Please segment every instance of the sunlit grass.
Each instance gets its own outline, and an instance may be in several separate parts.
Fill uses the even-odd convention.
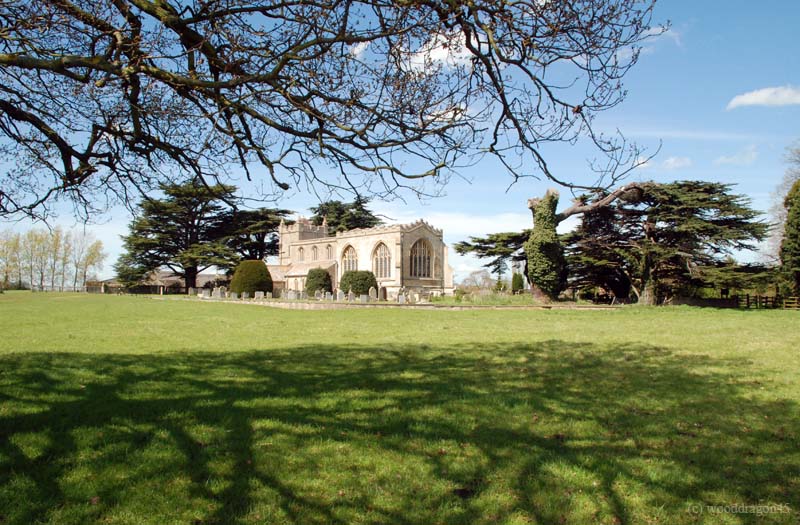
[[[796,312],[753,312],[652,308],[605,311],[434,311],[382,310],[296,311],[254,306],[132,297],[6,293],[0,299],[0,523],[298,523],[474,524],[491,523],[796,523],[800,506],[800,315]],[[790,514],[695,514],[693,505],[786,504]]]

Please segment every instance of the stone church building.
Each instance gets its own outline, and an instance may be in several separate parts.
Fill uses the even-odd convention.
[[[326,222],[319,226],[313,224],[309,219],[301,218],[295,223],[288,226],[282,221],[279,227],[280,246],[278,265],[268,265],[275,290],[304,290],[308,270],[321,267],[329,272],[335,291],[343,272],[350,270],[368,270],[373,272],[378,282],[378,298],[393,300],[401,290],[426,295],[448,295],[453,293],[453,271],[448,262],[448,249],[443,240],[443,232],[420,220],[410,224],[390,225],[364,229],[358,229],[330,234]]]

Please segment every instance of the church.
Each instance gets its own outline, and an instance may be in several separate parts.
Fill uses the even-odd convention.
[[[389,225],[363,229],[357,229],[330,234],[326,221],[316,226],[308,218],[302,218],[288,226],[283,220],[279,227],[280,246],[278,264],[268,265],[275,290],[304,290],[307,272],[314,268],[323,268],[329,272],[335,291],[344,272],[351,270],[367,270],[373,272],[378,283],[378,298],[382,300],[394,300],[401,291],[420,294],[424,296],[451,295],[454,289],[452,269],[448,263],[448,249],[443,240],[443,232],[421,220],[408,224]]]

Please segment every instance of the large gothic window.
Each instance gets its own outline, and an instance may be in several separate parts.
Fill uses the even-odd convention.
[[[357,257],[355,249],[351,246],[349,246],[343,251],[342,262],[342,271],[344,272],[357,270]]]
[[[410,254],[410,277],[431,277],[431,273],[432,250],[430,244],[425,239],[420,239],[412,246]]]
[[[373,272],[376,278],[389,278],[391,275],[391,257],[389,249],[384,243],[380,243],[376,248],[373,255]]]
[[[297,259],[299,262],[303,262],[304,260],[304,250],[302,247],[298,249]]]

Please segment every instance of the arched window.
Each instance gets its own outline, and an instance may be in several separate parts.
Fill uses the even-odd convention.
[[[431,268],[432,250],[430,245],[425,239],[420,239],[412,246],[410,254],[410,277],[421,277],[426,278],[431,277]]]
[[[349,246],[343,251],[342,262],[342,272],[353,271],[357,270],[357,257],[355,249],[351,246]]]
[[[334,258],[333,255],[332,247],[331,245],[327,245],[326,248],[326,260],[330,260]]]
[[[318,250],[317,246],[313,246],[312,249],[312,260],[315,261],[318,259]]]
[[[299,262],[303,262],[304,260],[304,250],[302,247],[298,249],[297,259]]]
[[[380,243],[376,248],[373,254],[373,272],[376,278],[389,278],[391,275],[391,257],[389,249],[384,243]]]

